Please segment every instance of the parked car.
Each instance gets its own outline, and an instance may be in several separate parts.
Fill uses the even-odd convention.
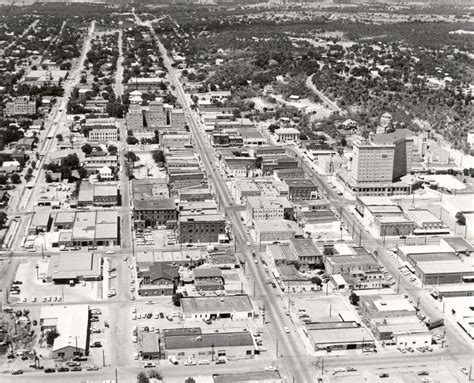
[[[55,373],[56,371],[56,369],[52,368],[48,368],[44,369],[44,372],[47,373]]]
[[[61,366],[63,367],[59,367],[58,370],[58,372],[68,372],[71,370],[67,367]]]
[[[100,341],[96,341],[94,342],[89,346],[91,347],[98,348],[102,347],[102,345]]]
[[[71,370],[72,371],[73,371],[77,372],[82,371],[82,367],[78,366],[74,366],[76,367],[72,367]]]
[[[23,374],[23,370],[19,369],[15,369],[17,370],[12,371],[12,375],[19,375]]]
[[[144,368],[152,368],[156,367],[156,364],[151,362],[148,362],[144,364]]]

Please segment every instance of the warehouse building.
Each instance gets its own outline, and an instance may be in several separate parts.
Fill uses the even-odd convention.
[[[315,322],[306,324],[304,330],[314,348],[315,351],[320,351],[325,350],[328,352],[335,351],[361,349],[371,349],[375,348],[375,342],[372,336],[364,327],[360,327],[355,321],[348,321],[346,322]]]
[[[216,297],[218,296],[194,297],[187,297],[181,298],[181,306],[182,316],[184,320],[195,319],[208,319],[229,318],[234,320],[252,318],[254,314],[254,310],[248,296],[246,295],[232,295],[234,296]]]
[[[89,333],[89,306],[85,305],[75,305],[71,306],[42,306],[40,316],[40,325],[42,330],[48,330],[55,329],[59,335],[54,341],[51,353],[52,359],[61,359],[65,360],[73,358],[75,356],[81,356],[88,355]]]
[[[47,273],[47,281],[56,284],[76,284],[82,281],[98,281],[102,280],[102,258],[99,254],[87,253],[60,253],[59,255],[51,258]]]
[[[254,220],[256,242],[288,241],[294,238],[303,237],[303,230],[298,226],[296,222],[288,220],[278,219],[272,220]]]
[[[190,329],[182,328],[184,329],[174,329],[171,331],[163,330],[163,341],[166,358],[174,357],[182,360],[195,359],[207,359],[213,361],[219,358],[248,358],[253,356],[255,352],[255,344],[252,335],[247,331],[223,331],[208,333],[202,333],[200,329],[194,332],[186,331]]]

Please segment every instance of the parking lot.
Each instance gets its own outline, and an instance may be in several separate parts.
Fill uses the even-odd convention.
[[[51,283],[42,282],[46,276],[49,263],[49,259],[39,260],[33,260],[23,259],[19,265],[14,280],[22,283],[18,285],[20,292],[18,293],[10,294],[10,302],[29,303],[77,302],[93,300],[99,300],[101,297],[101,282],[85,282],[72,287],[68,285],[55,285]]]

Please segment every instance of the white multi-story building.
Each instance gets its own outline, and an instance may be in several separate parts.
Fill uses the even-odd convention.
[[[186,123],[185,114],[183,110],[181,109],[172,109],[170,112],[170,124],[173,129],[183,130],[185,127]]]
[[[36,115],[36,101],[30,101],[29,98],[25,96],[26,97],[20,97],[15,100],[11,102],[7,102],[5,106],[5,117],[17,116],[21,116]]]
[[[354,180],[358,183],[392,182],[395,149],[395,145],[391,144],[383,145],[385,144],[379,145],[361,139],[355,141],[353,145],[353,158],[351,168],[351,174]]]
[[[293,207],[289,200],[285,197],[271,197],[249,196],[247,199],[247,210],[248,218],[254,220],[263,220],[284,219],[286,215],[290,215],[293,210]]]
[[[135,131],[139,131],[143,130],[144,125],[144,121],[142,109],[140,105],[130,105],[129,110],[127,114],[126,119],[127,128],[130,130]]]
[[[280,128],[275,131],[275,135],[277,135],[279,143],[280,142],[284,142],[282,143],[291,142],[295,142],[295,143],[299,142],[300,131],[298,129],[294,128]]]
[[[109,128],[105,129],[94,129],[89,132],[89,140],[93,142],[104,142],[102,143],[110,142],[114,142],[118,141],[118,133],[116,128]]]

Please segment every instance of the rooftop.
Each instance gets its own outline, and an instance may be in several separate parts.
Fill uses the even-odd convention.
[[[280,197],[278,196],[274,197],[268,196],[264,197],[256,196],[248,196],[247,199],[247,204],[250,208],[255,209],[273,209],[277,208],[288,209],[293,207],[289,200],[285,197]]]
[[[316,188],[316,186],[312,180],[310,179],[285,179],[284,181],[288,186],[299,187],[309,187]]]
[[[278,370],[276,371],[264,371],[244,372],[228,374],[214,374],[214,383],[245,383],[264,382],[268,381],[273,382],[276,380],[280,380],[281,376]]]
[[[279,232],[284,231],[301,232],[301,230],[298,226],[294,221],[276,219],[274,220],[255,220],[254,223],[256,230],[262,232]]]
[[[67,253],[61,253],[56,257],[52,257],[48,269],[48,277],[55,279],[75,279],[79,277],[93,277],[101,275],[101,255],[90,253]]]
[[[365,328],[361,327],[352,327],[350,328],[342,328],[328,329],[312,330],[308,331],[309,337],[314,344],[319,344],[323,345],[328,344],[341,344],[359,342],[369,342],[373,339],[371,335]]]
[[[249,298],[247,295],[232,295],[234,296],[216,297],[185,297],[181,299],[181,305],[184,315],[188,314],[214,312],[235,312],[252,311],[253,308]]]
[[[155,198],[139,199],[134,199],[134,209],[137,210],[176,210],[176,205],[174,199],[170,198],[154,197]]]
[[[170,336],[164,335],[165,348],[168,350],[176,350],[191,348],[218,348],[242,346],[249,346],[253,348],[254,343],[251,334],[246,331],[244,332],[216,332],[207,334],[193,335],[180,335]]]
[[[474,275],[474,268],[471,260],[463,262],[459,260],[455,261],[440,261],[422,262],[418,262],[417,266],[423,274],[459,274],[457,273],[466,274],[470,274]]]

